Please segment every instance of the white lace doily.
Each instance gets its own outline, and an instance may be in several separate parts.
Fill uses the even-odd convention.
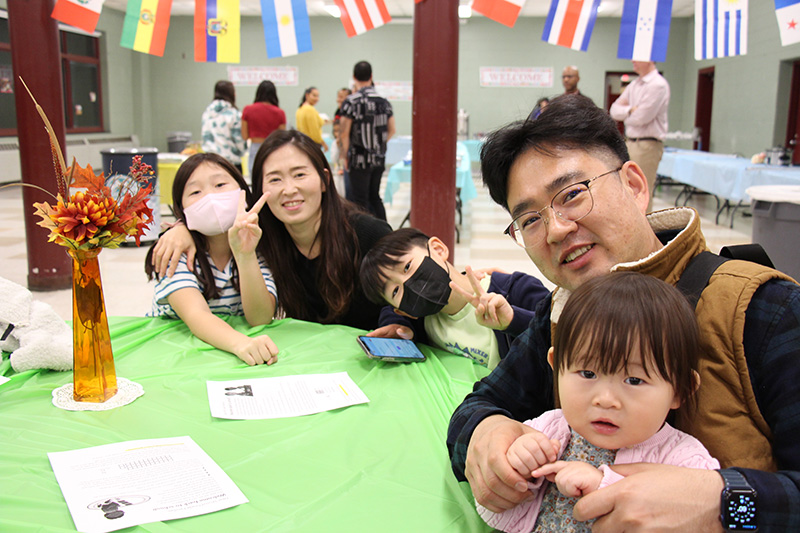
[[[52,403],[57,407],[65,410],[78,411],[101,411],[113,409],[130,403],[144,394],[144,390],[142,386],[125,378],[117,377],[117,384],[118,390],[116,394],[108,400],[102,403],[88,402],[78,402],[73,399],[73,394],[74,386],[72,382],[66,384],[52,391]]]

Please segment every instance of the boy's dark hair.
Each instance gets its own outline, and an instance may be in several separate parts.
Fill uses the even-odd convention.
[[[249,210],[254,203],[252,194],[249,187],[238,169],[225,158],[215,153],[208,152],[195,154],[186,159],[180,166],[175,175],[172,188],[172,209],[178,221],[185,221],[185,217],[182,196],[186,184],[195,170],[203,163],[209,163],[220,167],[235,180],[241,189],[245,190],[246,206]],[[202,294],[207,301],[219,297],[212,270],[205,252],[209,250],[207,237],[198,231],[190,230],[190,234],[194,242],[196,249],[195,262],[197,266],[193,271],[203,289]],[[157,240],[148,251],[145,261],[145,271],[149,281],[158,277],[152,265],[152,256]],[[238,272],[234,258],[232,262],[232,282],[237,291],[239,291]]]
[[[699,330],[694,311],[683,294],[672,286],[654,277],[634,272],[616,272],[589,280],[571,294],[556,324],[553,345],[554,354],[553,369],[556,375],[572,364],[592,366],[605,373],[614,373],[626,368],[631,353],[638,349],[641,355],[645,373],[648,377],[654,372],[672,385],[683,406],[694,408],[695,377],[700,351]]]
[[[354,66],[353,75],[356,80],[360,82],[365,82],[370,80],[372,76],[372,69],[370,63],[366,61],[360,61]]]
[[[383,292],[387,279],[386,272],[397,266],[400,262],[400,257],[408,253],[415,247],[425,248],[429,239],[427,235],[415,228],[401,228],[380,238],[365,256],[360,267],[360,278],[363,291],[369,300],[373,303],[381,305],[386,303]]]
[[[536,119],[511,123],[489,134],[481,149],[481,169],[484,183],[488,188],[492,199],[507,210],[508,179],[511,168],[518,158],[530,149],[551,157],[561,150],[582,150],[607,159],[614,169],[630,159],[625,142],[618,130],[615,121],[603,110],[594,105],[591,99],[582,95],[568,94],[553,99]]]

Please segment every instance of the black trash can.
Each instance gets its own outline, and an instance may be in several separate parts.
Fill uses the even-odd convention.
[[[122,185],[122,177],[128,174],[134,156],[141,155],[143,163],[149,164],[153,169],[154,174],[148,182],[152,185],[151,193],[147,200],[147,205],[153,212],[153,221],[146,229],[140,240],[144,242],[151,242],[157,240],[160,229],[161,220],[160,213],[160,195],[158,179],[158,149],[150,147],[142,148],[114,148],[101,151],[104,175],[106,179],[106,184],[115,192],[114,187]],[[135,237],[129,237],[127,242],[135,242]]]

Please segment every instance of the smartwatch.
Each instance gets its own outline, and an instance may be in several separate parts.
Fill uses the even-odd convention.
[[[724,531],[757,531],[757,492],[750,485],[740,472],[733,470],[717,470],[723,479],[725,485],[721,495],[720,518]]]

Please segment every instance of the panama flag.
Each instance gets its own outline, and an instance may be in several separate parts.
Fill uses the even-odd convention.
[[[120,44],[123,47],[137,51],[161,57],[164,52],[170,19],[172,0],[128,0]]]
[[[57,0],[56,4],[51,15],[51,17],[61,22],[81,29],[89,33],[93,33],[96,28],[102,8],[104,0]]]
[[[340,18],[348,37],[352,37],[356,35],[361,34],[381,26],[392,20],[383,0],[335,0],[336,5],[339,7],[341,14]]]
[[[263,25],[268,58],[284,57],[310,51],[312,47],[310,31],[310,23],[305,0],[261,0],[262,21]]]
[[[474,0],[472,6],[473,10],[493,20],[509,27],[513,27],[526,0]]]
[[[555,45],[562,46],[576,50],[587,51],[590,38],[596,19],[600,0],[552,0],[550,10],[545,23],[542,40]]]
[[[786,46],[800,42],[800,0],[775,0],[776,12],[782,45]]]
[[[747,54],[748,0],[695,0],[695,60],[742,55]]]
[[[622,59],[630,59],[636,61],[648,61],[661,62],[666,60],[672,7],[672,0],[625,0],[621,22],[620,35],[617,58]]]
[[[194,54],[196,62],[213,62],[240,63],[240,5],[239,0],[195,0],[194,33]]]

